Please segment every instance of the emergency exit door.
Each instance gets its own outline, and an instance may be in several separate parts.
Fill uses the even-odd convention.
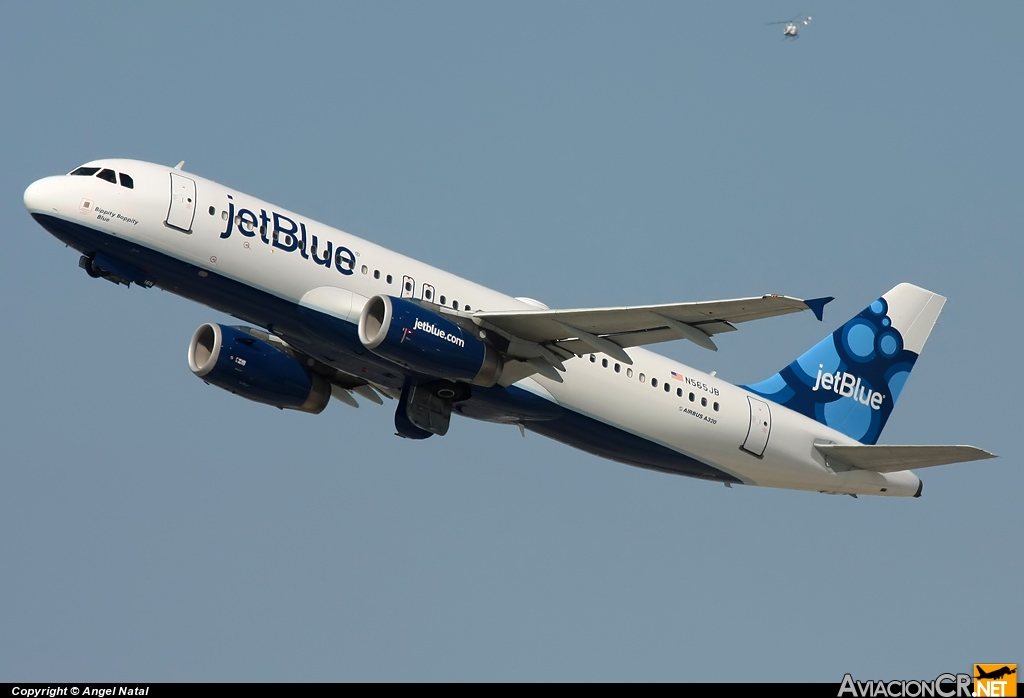
[[[401,295],[402,298],[415,298],[415,281],[411,276],[405,275],[402,282]]]

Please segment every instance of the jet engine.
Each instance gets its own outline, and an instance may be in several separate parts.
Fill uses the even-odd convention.
[[[360,340],[367,349],[406,368],[434,377],[492,387],[499,378],[503,364],[500,354],[471,331],[448,319],[410,300],[378,294],[367,302],[360,316],[358,331]]]
[[[189,366],[193,373],[207,382],[235,394],[260,403],[317,414],[324,410],[331,397],[331,385],[325,378],[311,371],[302,360],[288,350],[280,348],[249,333],[246,328],[207,323],[198,328],[194,334],[189,347]]]

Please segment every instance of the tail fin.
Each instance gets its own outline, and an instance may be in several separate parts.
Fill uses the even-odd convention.
[[[905,282],[894,288],[774,376],[743,388],[814,419],[865,444],[875,444],[947,298]]]

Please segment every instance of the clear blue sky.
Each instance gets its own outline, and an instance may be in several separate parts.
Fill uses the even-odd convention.
[[[455,680],[811,680],[927,678],[982,662],[1024,662],[1020,596],[1023,475],[1018,434],[1022,287],[1023,3],[720,3],[7,3],[0,26],[0,204],[7,220],[0,270],[3,382],[0,412],[0,681]],[[415,443],[393,437],[392,407],[332,405],[320,416],[277,411],[205,385],[187,371],[186,348],[196,326],[226,317],[161,291],[119,288],[81,273],[76,256],[30,220],[21,196],[29,182],[101,156],[172,163],[506,292],[571,307],[729,298],[772,292],[805,297],[836,295],[821,325],[809,313],[745,325],[713,354],[679,341],[658,350],[739,384],[768,376],[899,281],[911,281],[950,298],[882,439],[890,443],[969,443],[999,453],[999,460],[927,469],[921,500],[862,499],[719,485],[629,468],[505,426],[457,420],[446,437]],[[764,24],[799,12],[815,16],[795,43]]]

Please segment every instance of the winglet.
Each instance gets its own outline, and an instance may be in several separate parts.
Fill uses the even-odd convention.
[[[823,316],[824,306],[833,300],[834,300],[834,297],[824,297],[812,299],[804,300],[804,304],[810,309],[819,322],[823,320]]]

